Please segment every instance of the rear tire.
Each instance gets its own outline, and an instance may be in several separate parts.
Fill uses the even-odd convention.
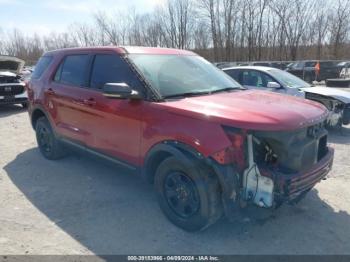
[[[42,154],[46,159],[53,160],[59,159],[65,156],[66,155],[66,151],[63,145],[62,144],[56,137],[49,122],[46,117],[41,117],[37,120],[36,125],[36,137],[39,149]]]
[[[214,223],[222,216],[223,212],[220,188],[219,183],[215,175],[211,172],[209,168],[200,163],[194,163],[194,165],[189,165],[179,160],[175,157],[169,157],[160,164],[155,175],[155,188],[159,204],[162,210],[169,220],[177,226],[187,231],[197,231],[202,230]]]

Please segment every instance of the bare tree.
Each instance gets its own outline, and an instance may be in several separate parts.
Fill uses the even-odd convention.
[[[322,59],[332,57],[338,59],[350,58],[350,43],[349,39],[350,21],[350,0],[201,0],[168,0],[149,13],[138,13],[133,7],[126,12],[115,12],[112,16],[100,11],[93,15],[93,23],[75,23],[62,33],[53,32],[45,36],[23,34],[20,30],[0,31],[0,52],[21,57],[29,61],[34,61],[46,50],[77,46],[110,45],[135,45],[173,47],[179,48],[194,49],[204,56],[214,61],[251,60],[289,60],[313,58]]]
[[[114,21],[107,16],[105,12],[99,12],[94,15],[95,21],[100,31],[106,38],[109,43],[114,45],[118,45],[120,40],[120,35],[118,31],[118,27],[117,22]]]
[[[348,35],[350,18],[349,19],[350,13],[350,0],[338,0],[337,3],[337,7],[330,17],[330,28],[331,32],[330,39],[330,43],[333,48],[333,57],[337,59],[340,58],[340,48],[342,44],[344,44]]]
[[[297,59],[299,45],[306,28],[309,26],[309,18],[314,10],[316,3],[314,0],[296,0],[292,1],[286,0],[273,0],[270,6],[275,12],[279,17],[281,21],[282,29],[286,36],[288,47],[290,51],[290,56],[292,60]]]

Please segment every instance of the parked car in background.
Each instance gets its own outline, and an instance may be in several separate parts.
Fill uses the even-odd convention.
[[[326,86],[331,87],[350,87],[350,61],[344,61],[340,63],[339,62],[338,67],[340,71],[339,76],[338,78],[334,78],[328,79],[326,81]]]
[[[323,124],[328,112],[324,106],[315,102],[268,92],[245,89],[211,63],[191,52],[183,50],[139,47],[101,47],[58,50],[46,53],[39,61],[28,85],[30,120],[35,131],[39,148],[44,157],[51,160],[63,157],[65,153],[65,145],[76,147],[138,171],[154,184],[160,206],[164,213],[175,225],[190,231],[201,230],[214,223],[225,213],[230,217],[234,217],[239,209],[249,204],[265,208],[273,208],[284,203],[297,203],[318,182],[325,178],[332,166],[334,150],[327,146],[327,132]]]
[[[34,67],[32,66],[27,66],[23,67],[23,68],[20,73],[21,79],[24,81],[28,81],[30,78],[34,70]]]
[[[27,93],[25,89],[25,83],[21,79],[20,73],[24,65],[24,61],[15,57],[7,56],[0,56],[0,105],[7,104],[21,104],[23,107],[27,107],[27,103],[28,99],[27,97]]]
[[[343,71],[350,68],[350,61],[341,61],[343,62],[339,62],[337,65],[339,73],[339,77],[342,78],[344,78],[344,72],[346,71]]]
[[[339,77],[339,70],[338,66],[339,61],[327,61],[308,60],[304,61],[299,61],[289,64],[286,71],[302,79],[309,83],[311,83],[314,81],[320,82],[330,78],[335,78]],[[320,69],[317,74],[316,66],[319,62]]]
[[[253,62],[249,63],[249,65],[258,66],[263,66],[277,68],[283,70],[285,70],[286,69],[288,64],[290,64],[290,62],[286,61],[268,61],[264,62]]]
[[[239,62],[222,62],[214,63],[217,67],[221,69],[235,66],[263,66],[272,67],[284,70],[285,69],[287,68],[287,64],[288,65],[292,62],[286,61],[253,61],[247,62],[241,61]]]
[[[235,62],[218,62],[213,64],[215,65],[215,66],[221,69],[222,68],[236,66],[239,64]]]
[[[311,86],[307,83],[299,78],[285,71],[268,67],[233,67],[231,68],[225,68],[222,70],[242,85],[249,89],[254,89],[265,90],[288,95],[302,97],[318,102],[326,106],[330,113],[327,119],[327,126],[333,127],[350,124],[350,93],[348,92],[332,88],[317,86]]]

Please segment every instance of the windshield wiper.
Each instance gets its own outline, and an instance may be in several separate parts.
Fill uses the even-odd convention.
[[[240,89],[238,90],[246,90],[246,88],[240,87],[227,87],[225,88],[214,90],[209,90],[192,92],[188,92],[176,94],[163,96],[164,99],[180,97],[187,97],[203,95],[211,94],[215,93],[228,91]]]
[[[224,88],[211,91],[211,93],[226,92],[226,91],[237,90],[237,89],[240,90],[247,90],[246,88],[242,87],[228,87]]]
[[[176,94],[168,95],[162,97],[166,99],[169,98],[184,97],[188,97],[202,95],[211,94],[211,92],[209,91],[199,91],[195,92],[188,92]]]

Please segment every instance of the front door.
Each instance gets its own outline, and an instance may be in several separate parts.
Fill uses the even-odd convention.
[[[89,99],[91,103],[89,110],[90,114],[86,120],[84,129],[89,130],[89,136],[87,140],[87,145],[102,153],[109,155],[129,163],[130,164],[138,164],[139,160],[141,136],[141,119],[142,109],[144,104],[142,100],[116,99],[108,98],[103,95],[103,87],[105,83],[126,83],[132,88],[144,94],[143,85],[130,68],[128,64],[118,54],[108,53],[96,53],[93,60],[89,84]]]

